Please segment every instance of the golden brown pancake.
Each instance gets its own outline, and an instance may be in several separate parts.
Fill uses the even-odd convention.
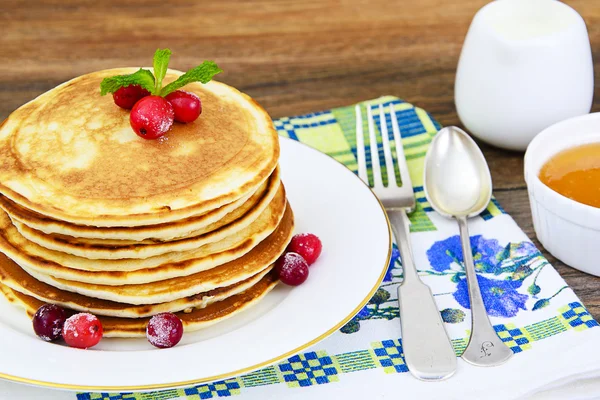
[[[13,224],[24,238],[44,248],[88,259],[100,260],[135,259],[154,257],[169,253],[192,251],[199,249],[204,246],[235,237],[241,232],[259,219],[266,209],[278,206],[283,207],[285,203],[285,190],[280,184],[274,192],[266,192],[259,201],[254,204],[252,208],[245,213],[240,215],[236,210],[226,216],[239,217],[229,223],[211,231],[191,237],[164,242],[126,242],[115,240],[83,239],[62,235],[48,235],[28,227],[13,220]],[[244,240],[252,236],[244,236],[239,239]],[[279,215],[283,214],[282,208]],[[277,214],[277,210],[272,212]]]
[[[125,276],[129,284],[154,282],[171,278],[185,276],[213,268],[242,256],[250,251],[259,243],[276,230],[285,213],[286,201],[284,194],[280,192],[259,217],[248,226],[240,231],[217,242],[208,244],[194,250],[169,253],[144,259],[102,260],[92,260],[46,249],[23,238],[4,213],[0,211],[0,250],[28,271],[69,280],[107,285],[122,285]]]
[[[185,88],[202,98],[203,112],[199,119],[189,124],[175,123],[170,131],[159,140],[145,140],[137,136],[130,127],[129,112],[116,106],[110,96],[99,96],[99,84],[104,77],[135,72],[133,67],[96,72],[78,77],[45,93],[14,111],[0,127],[0,192],[17,204],[46,216],[78,224],[96,226],[141,226],[175,221],[210,211],[232,202],[257,189],[276,167],[279,151],[277,134],[267,113],[253,100],[232,87],[213,81],[205,85],[197,83],[188,84]],[[168,70],[164,83],[168,83],[182,74],[178,71]]]
[[[277,285],[278,279],[273,271],[266,275],[256,284],[245,291],[209,305],[204,308],[197,308],[188,313],[181,312],[175,313],[182,321],[186,332],[202,329],[233,316],[257,303],[271,290]],[[145,329],[149,318],[125,318],[98,316],[103,326],[103,337],[145,337]],[[0,291],[8,300],[21,306],[27,311],[28,315],[32,317],[36,310],[45,303],[33,297],[15,291],[7,286],[0,284]]]
[[[23,306],[31,316],[43,303],[56,303],[70,310],[91,312],[101,317],[105,336],[143,336],[149,317],[161,312],[177,312],[187,331],[203,328],[236,314],[256,303],[276,285],[278,280],[272,266],[285,250],[293,234],[294,218],[286,199],[278,167],[279,143],[272,121],[263,109],[250,98],[231,87],[214,81],[207,84],[191,83],[184,88],[202,98],[203,114],[198,120],[187,124],[176,123],[166,135],[157,140],[145,140],[137,136],[130,127],[129,112],[116,106],[110,96],[99,96],[99,85],[103,78],[135,72],[131,67],[96,72],[76,78],[49,91],[16,110],[0,126],[0,252],[0,291],[6,298]],[[164,84],[177,79],[182,73],[169,69]]]
[[[33,297],[43,302],[56,304],[69,309],[101,315],[125,318],[131,318],[150,317],[162,312],[175,312],[195,308],[202,308],[208,305],[244,291],[254,285],[271,270],[271,266],[257,274],[235,284],[175,300],[167,303],[140,305],[133,305],[92,298],[75,293],[61,290],[36,280],[10,259],[0,253],[0,282],[16,291]]]
[[[153,243],[195,236],[212,231],[235,220],[253,208],[256,203],[264,196],[265,192],[275,193],[280,183],[280,169],[276,168],[267,181],[260,186],[258,190],[245,196],[238,200],[206,213],[171,222],[162,223],[154,225],[130,227],[98,227],[74,224],[50,218],[20,206],[4,196],[0,195],[0,205],[11,217],[12,221],[17,221],[31,228],[47,234],[55,234],[81,238],[122,240],[126,243]]]
[[[287,207],[284,216],[276,230],[244,256],[214,268],[190,275],[148,283],[138,284],[125,284],[112,286],[87,283],[62,279],[57,278],[31,270],[15,260],[25,271],[38,280],[62,290],[74,292],[90,297],[137,305],[163,303],[215,289],[221,287],[229,286],[255,275],[269,267],[285,250],[293,234],[293,214],[291,208]],[[129,282],[131,272],[120,273],[123,282]],[[177,267],[181,267],[186,263],[180,263]],[[99,274],[99,271],[91,274]]]

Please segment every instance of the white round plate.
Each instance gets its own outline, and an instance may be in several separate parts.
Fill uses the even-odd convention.
[[[22,310],[4,300],[0,301],[0,378],[37,385],[83,391],[133,391],[175,387],[222,379],[264,367],[290,356],[321,340],[341,327],[366,304],[380,284],[389,263],[391,244],[391,232],[387,218],[377,198],[357,176],[333,159],[307,146],[288,139],[281,139],[281,158],[282,178],[295,215],[296,232],[313,232],[322,239],[323,254],[311,268],[309,278],[303,285],[293,288],[280,284],[257,305],[221,323],[198,332],[185,334],[180,344],[170,349],[156,350],[144,339],[105,339],[93,349],[81,350],[44,342],[35,336],[29,319]]]

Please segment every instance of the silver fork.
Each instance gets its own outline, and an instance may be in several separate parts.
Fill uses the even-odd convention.
[[[403,268],[403,282],[398,288],[403,348],[405,361],[411,373],[417,378],[423,380],[440,380],[448,378],[455,372],[457,363],[455,354],[430,288],[421,281],[414,263],[410,240],[409,220],[407,216],[415,207],[414,193],[405,157],[394,106],[390,105],[393,135],[402,186],[398,186],[396,179],[386,120],[382,105],[379,105],[379,112],[382,140],[388,183],[386,188],[383,184],[371,105],[367,107],[370,149],[374,184],[372,188],[386,209],[400,251]],[[361,108],[356,105],[356,123],[358,174],[361,179],[368,184]]]

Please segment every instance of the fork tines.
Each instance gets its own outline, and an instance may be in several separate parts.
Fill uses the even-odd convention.
[[[372,111],[372,106],[367,106],[367,112],[369,136],[369,145],[373,175],[373,188],[378,189],[384,188],[382,177],[378,147],[375,130],[375,124]],[[394,163],[390,144],[388,128],[383,105],[379,104],[379,108],[380,127],[382,138],[382,143],[385,163],[387,172],[388,188],[399,187],[396,178]],[[401,179],[402,187],[412,189],[412,185],[405,158],[400,132],[396,115],[393,105],[389,106],[393,135],[396,151],[396,155]],[[361,179],[368,183],[368,176],[367,172],[362,115],[360,104],[355,107],[356,115],[356,133],[358,170],[358,174]]]

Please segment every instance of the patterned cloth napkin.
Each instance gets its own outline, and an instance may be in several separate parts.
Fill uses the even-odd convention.
[[[396,289],[401,280],[402,270],[397,249],[381,286],[367,306],[338,332],[304,352],[262,370],[220,381],[186,388],[147,393],[130,393],[116,394],[100,393],[60,394],[60,399],[96,400],[203,399],[230,397],[241,399],[300,398],[474,398],[516,398],[554,387],[556,394],[573,382],[594,382],[600,375],[600,330],[597,323],[564,281],[496,201],[492,200],[487,210],[470,221],[471,243],[484,301],[497,333],[516,355],[504,365],[493,368],[473,367],[459,360],[458,372],[449,380],[439,383],[424,383],[413,378],[404,364]],[[440,126],[427,112],[401,100],[388,96],[362,103],[364,107],[381,104],[395,107],[417,201],[417,210],[411,215],[413,252],[422,278],[432,289],[457,355],[461,354],[467,344],[470,328],[469,302],[457,225],[437,215],[426,201],[422,186],[423,160],[430,141]],[[281,135],[303,142],[330,155],[356,172],[355,124],[354,105],[321,112],[276,120],[275,125]],[[567,392],[573,397],[576,393],[576,385]],[[387,113],[388,129],[391,133],[390,117]]]

